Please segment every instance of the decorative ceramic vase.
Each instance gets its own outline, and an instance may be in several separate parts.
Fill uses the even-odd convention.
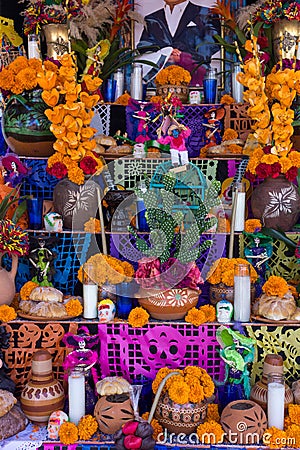
[[[238,400],[233,402],[232,402],[226,406],[221,415],[221,424],[226,434],[228,440],[230,441],[230,436],[234,437],[235,439],[234,443],[239,445],[252,444],[259,444],[261,438],[267,427],[267,421],[266,414],[260,406],[251,400]]]
[[[193,403],[177,404],[170,399],[167,393],[160,396],[155,412],[155,417],[163,427],[167,429],[169,432],[177,434],[181,433],[190,434],[196,431],[197,427],[205,420],[207,412],[207,402]]]
[[[268,380],[268,375],[271,373],[275,373],[283,376],[283,360],[281,356],[276,354],[267,354],[264,361],[262,378],[252,387],[250,394],[250,399],[259,404],[266,412],[267,408]],[[286,383],[285,388],[285,409],[287,409],[289,403],[293,403],[294,398],[293,393],[289,386]]]
[[[18,258],[16,255],[12,255],[12,267],[10,271],[8,271],[1,267],[2,255],[0,253],[0,287],[1,285],[0,294],[0,305],[6,304],[9,305],[11,304],[14,298],[16,292],[15,287],[15,278],[17,273],[18,265]]]
[[[300,34],[300,22],[296,20],[281,19],[281,20],[272,24],[272,35],[273,49],[275,57],[277,61],[284,59],[288,59],[292,60],[295,56],[297,60],[300,58],[300,54],[298,46],[298,41]]]
[[[234,298],[234,290],[233,286],[228,286],[223,283],[220,283],[216,284],[210,284],[209,289],[209,294],[210,302],[212,305],[216,305],[219,301],[223,300],[227,300],[233,304]],[[251,301],[255,301],[256,290],[254,285],[252,285],[251,288]]]
[[[96,213],[98,208],[97,189],[97,185],[91,180],[89,180],[82,185],[75,184],[66,178],[58,182],[53,191],[53,200],[55,212],[61,215],[63,220],[64,229],[83,230],[84,228],[84,223],[88,221],[92,217],[96,217]]]
[[[157,86],[156,89],[156,95],[160,96],[163,98],[167,97],[168,94],[171,93],[176,97],[183,103],[187,103],[188,101],[189,91],[189,87],[184,85],[171,85],[167,84],[165,85]]]
[[[69,38],[68,28],[67,24],[58,23],[60,24],[50,24],[42,25],[42,33],[45,38],[47,46],[47,57],[50,58],[57,59],[65,53],[68,53],[70,49],[70,45]]]
[[[64,403],[64,399],[65,397],[63,388],[60,382],[54,379],[52,368],[52,358],[50,353],[46,350],[41,349],[35,352],[32,359],[32,375],[30,381],[25,386],[21,394],[20,400],[22,409],[25,414],[31,421],[40,425],[46,424],[52,412],[63,409]]]
[[[50,123],[44,113],[47,106],[41,98],[41,90],[35,90],[33,91],[24,93],[21,95],[12,95],[8,101],[3,113],[2,128],[4,137],[8,146],[18,155],[23,156],[48,157],[54,153],[53,146],[55,138],[50,129]]]
[[[182,319],[190,309],[196,306],[201,291],[187,288],[174,288],[151,295],[144,298],[138,298],[138,301],[141,306],[146,309],[152,318],[163,320],[175,320]]]
[[[122,427],[122,425],[134,418],[134,414],[131,402],[129,396],[126,394],[117,394],[115,395],[103,396],[99,398],[99,399],[95,406],[94,415],[98,423],[100,431],[107,434],[113,434]]]
[[[289,231],[296,223],[298,219],[300,211],[300,197],[297,186],[292,183],[285,178],[283,174],[275,178],[268,177],[259,185],[254,190],[251,196],[251,204],[253,216],[261,220],[264,226],[277,229],[278,225],[284,231]]]

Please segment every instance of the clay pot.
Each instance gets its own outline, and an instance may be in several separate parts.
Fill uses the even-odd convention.
[[[212,305],[216,305],[219,301],[223,300],[227,300],[233,304],[234,300],[234,290],[233,286],[228,286],[223,283],[218,283],[220,284],[210,284],[209,289],[209,294],[210,302]],[[256,294],[256,290],[254,285],[252,285],[251,288],[251,301],[254,302]]]
[[[34,91],[11,96],[6,105],[3,115],[3,135],[9,147],[17,154],[21,156],[47,157],[54,153],[53,145],[55,138],[50,129],[50,122],[43,112],[48,108],[41,98],[41,90],[34,90]]]
[[[92,217],[96,217],[98,205],[96,185],[93,180],[88,180],[82,185],[78,185],[65,178],[57,183],[53,192],[54,211],[62,216],[64,228],[76,230],[84,230],[84,223],[88,221]]]
[[[205,420],[207,412],[207,402],[193,403],[177,404],[170,399],[167,393],[160,396],[155,412],[155,417],[163,427],[167,429],[169,432],[177,434],[181,433],[190,434],[196,431],[197,427]]]
[[[160,96],[163,98],[167,97],[168,94],[171,93],[175,96],[180,99],[182,103],[187,103],[188,101],[189,91],[189,87],[184,85],[162,85],[156,87],[156,95]]]
[[[260,219],[265,227],[275,228],[276,230],[279,226],[284,231],[291,230],[297,222],[300,211],[300,196],[298,192],[298,188],[292,183],[287,180],[283,175],[281,175],[275,179],[268,177],[262,183],[255,188],[251,196],[251,205],[254,218]]]
[[[272,373],[276,373],[283,376],[283,360],[281,356],[276,354],[267,354],[264,361],[262,378],[252,387],[250,394],[250,399],[259,404],[267,412],[267,397],[268,389],[267,385],[268,381],[268,374]],[[289,386],[285,384],[285,410],[287,410],[288,404],[293,403],[294,398],[293,393]]]
[[[138,301],[141,306],[146,309],[152,318],[163,320],[175,320],[182,319],[191,308],[196,306],[201,291],[187,288],[174,288],[143,298],[139,298]]]
[[[267,421],[266,414],[260,406],[251,400],[238,400],[228,404],[224,409],[221,415],[221,424],[226,434],[226,438],[230,442],[241,445],[250,444],[259,444],[263,434],[267,427]]]
[[[12,255],[12,267],[9,273],[5,268],[0,267],[0,287],[1,285],[0,294],[0,305],[6,304],[9,305],[11,304],[14,298],[16,292],[15,289],[15,277],[17,272],[18,264],[18,258],[16,255]],[[0,253],[0,266],[1,266],[2,255]]]
[[[126,394],[121,394],[117,395],[113,395],[105,396],[100,397],[95,407],[94,411],[94,415],[98,423],[100,431],[107,434],[114,434],[118,430],[127,422],[134,418],[134,414],[131,402],[129,396]]]
[[[30,381],[25,386],[21,394],[20,400],[22,409],[26,416],[33,422],[39,425],[47,424],[49,418],[52,412],[63,409],[64,403],[64,391],[60,382],[54,379],[52,368],[52,358],[50,353],[46,350],[39,350],[34,353],[32,360],[32,376]]]

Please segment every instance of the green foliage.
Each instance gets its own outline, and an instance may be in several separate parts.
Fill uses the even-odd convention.
[[[13,223],[17,223],[21,216],[23,215],[27,208],[27,204],[24,200],[29,197],[27,196],[19,197],[19,191],[18,189],[14,189],[11,193],[7,194],[0,203],[0,220],[6,219],[5,218],[7,213],[10,207],[11,206],[17,202],[20,202],[16,209],[12,218]]]

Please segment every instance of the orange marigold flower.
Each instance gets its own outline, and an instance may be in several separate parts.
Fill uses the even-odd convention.
[[[206,317],[204,313],[200,310],[194,307],[188,311],[188,312],[185,317],[185,321],[194,325],[195,326],[199,326],[204,323],[206,322]]]
[[[213,420],[217,422],[221,421],[220,420],[220,417],[218,407],[218,405],[213,403],[209,403],[207,406],[207,412],[206,416],[205,421],[209,421]]]
[[[277,448],[282,448],[286,447],[286,432],[275,427],[271,427],[266,429],[264,434],[263,437],[263,443],[269,447],[270,448],[279,449]]]
[[[243,147],[239,146],[241,145],[235,144],[231,144],[227,146],[227,150],[229,153],[236,154],[242,154],[243,152]]]
[[[199,403],[203,401],[205,397],[204,390],[203,386],[201,385],[199,380],[197,379],[195,379],[193,383],[189,386],[190,388],[189,397],[189,401],[193,403]]]
[[[262,227],[262,224],[260,220],[258,219],[247,219],[245,222],[245,231],[249,233],[252,233],[260,231]]]
[[[221,425],[215,421],[214,420],[210,420],[205,422],[197,427],[197,434],[200,440],[201,445],[202,444],[208,444],[210,445],[215,444],[222,443],[224,438],[225,433]],[[214,442],[211,442],[213,438]]]
[[[91,217],[88,221],[84,223],[84,231],[91,233],[98,233],[101,231],[101,227],[100,220],[95,218]]]
[[[295,424],[291,424],[293,425],[288,426],[286,430],[287,441],[288,443],[287,445],[290,447],[298,449],[300,448],[300,426]]]
[[[206,318],[206,322],[214,322],[216,319],[216,311],[214,306],[212,305],[204,305],[200,307],[200,311],[204,313]]]
[[[34,58],[30,58],[28,61],[28,66],[33,69],[36,71],[34,72],[40,72],[42,69],[42,61],[40,59]]]
[[[14,75],[12,71],[4,67],[0,72],[0,88],[1,88],[8,91],[11,90],[14,85],[15,81],[15,79]]]
[[[38,286],[38,284],[34,282],[30,281],[27,281],[22,287],[20,291],[20,296],[21,300],[29,300],[29,297],[33,289]]]
[[[117,104],[124,105],[122,106],[127,106],[131,97],[130,96],[128,93],[125,93],[123,94],[119,97],[116,99],[114,103]]]
[[[145,309],[141,307],[137,307],[130,311],[128,318],[128,323],[133,327],[142,327],[147,324],[150,316],[149,315]]]
[[[231,128],[227,128],[224,132],[222,140],[224,141],[237,139],[238,138],[238,134],[237,131]]]
[[[78,439],[78,430],[77,426],[73,423],[69,422],[65,422],[60,426],[59,431],[59,437],[61,442],[66,445],[70,445],[75,443]]]
[[[290,418],[292,423],[298,425],[300,425],[300,405],[298,404],[289,404],[288,407],[288,415]]]
[[[19,56],[13,61],[9,64],[9,69],[13,71],[13,73],[17,74],[23,69],[27,68],[29,64],[29,60],[25,57],[23,56]]]
[[[43,64],[46,71],[52,71],[56,73],[58,70],[58,68],[56,64],[49,60],[45,60]]]
[[[85,415],[85,416],[81,418],[78,424],[78,429],[79,439],[84,440],[89,440],[97,430],[98,428],[98,424],[96,419],[91,415]]]
[[[225,94],[221,97],[220,102],[221,104],[230,105],[236,102],[235,101],[235,100],[231,95]]]
[[[65,306],[67,313],[68,316],[76,317],[82,314],[83,310],[83,308],[79,300],[77,299],[70,299],[65,305]]]
[[[17,316],[15,309],[5,304],[0,306],[0,322],[2,322],[6,323],[10,321],[15,319]]]
[[[30,90],[34,89],[37,85],[36,71],[29,67],[22,70],[17,74],[16,75],[15,80],[16,84],[20,84],[24,90]]]
[[[168,368],[169,367],[165,367],[160,369],[159,369],[154,380],[152,384],[152,390],[155,395],[156,393],[158,388],[163,379],[170,373],[174,371]]]
[[[287,293],[289,289],[288,284],[282,277],[276,276],[270,276],[268,280],[263,286],[262,289],[264,293],[270,296],[275,296],[282,297]]]
[[[189,386],[185,383],[183,379],[179,379],[179,377],[175,377],[178,378],[178,379],[172,383],[168,390],[168,393],[171,400],[178,404],[184,404],[188,402],[189,400],[189,396],[190,390]]]
[[[85,184],[84,183],[85,180],[83,171],[78,167],[74,167],[68,171],[68,177],[70,180],[71,181],[79,185]]]

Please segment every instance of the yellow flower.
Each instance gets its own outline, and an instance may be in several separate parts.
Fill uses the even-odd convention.
[[[89,440],[97,430],[98,428],[98,424],[96,419],[91,415],[87,415],[83,417],[79,421],[78,425],[78,429],[79,439],[84,440]]]
[[[101,85],[102,84],[102,80],[98,77],[94,77],[91,75],[84,75],[83,80],[89,92],[93,92],[97,90]]]
[[[98,96],[100,95],[89,95],[89,94],[85,92],[81,92],[80,95],[80,101],[83,102],[86,108],[91,109],[98,103],[100,97]]]
[[[44,71],[46,72],[41,72],[37,74],[37,80],[40,87],[44,90],[50,91],[52,89],[56,86],[57,76],[55,72],[48,70]]]
[[[78,439],[78,430],[77,426],[73,423],[69,422],[65,422],[60,426],[59,431],[59,436],[61,443],[65,444],[66,445],[74,444]]]
[[[249,233],[253,233],[261,230],[262,226],[262,224],[260,220],[258,219],[247,219],[245,222],[245,231]]]
[[[130,311],[128,318],[128,323],[133,327],[142,327],[147,324],[150,316],[149,315],[146,310],[141,307],[137,307]]]
[[[37,85],[37,80],[36,73],[34,69],[28,67],[22,70],[17,74],[16,75],[15,80],[16,84],[20,84],[22,88],[26,90],[30,90],[34,89]]]
[[[59,92],[57,91],[58,90],[54,88],[50,90],[44,90],[42,93],[42,98],[43,100],[48,106],[53,107],[57,105],[59,100]]]
[[[188,312],[185,317],[185,321],[194,325],[195,326],[199,326],[204,323],[206,322],[206,317],[205,313],[198,309],[194,307],[188,311]]]
[[[68,316],[76,317],[82,314],[83,310],[83,308],[79,300],[77,299],[70,299],[65,305],[65,306],[67,313]]]
[[[269,296],[275,296],[282,297],[287,293],[289,289],[288,284],[282,277],[276,276],[270,276],[268,280],[269,281],[266,281],[262,288],[263,292]]]
[[[33,289],[38,286],[38,284],[34,282],[30,281],[27,281],[22,287],[20,291],[20,296],[21,300],[29,300],[29,297]]]
[[[261,159],[261,163],[263,163],[271,165],[279,161],[279,160],[278,156],[271,154],[265,154]]]
[[[197,427],[197,434],[200,440],[201,445],[202,444],[206,444],[213,445],[222,443],[224,438],[225,433],[221,425],[215,421],[214,420],[210,420],[205,422]]]
[[[175,377],[178,379],[172,383],[168,390],[168,393],[171,400],[178,404],[183,404],[188,403],[189,399],[190,388],[189,387],[184,381],[181,377]]]
[[[5,304],[0,306],[0,322],[4,322],[5,323],[10,321],[16,319],[17,315],[15,309]]]

